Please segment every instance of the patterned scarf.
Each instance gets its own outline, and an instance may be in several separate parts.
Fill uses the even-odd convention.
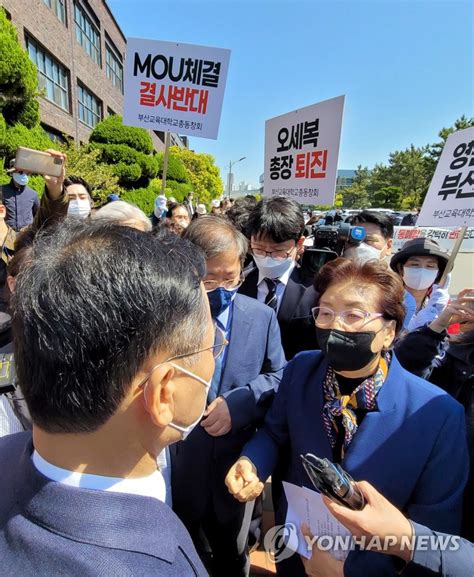
[[[371,376],[366,379],[349,395],[341,395],[335,372],[333,368],[329,366],[323,384],[325,403],[323,409],[323,418],[324,426],[332,448],[336,445],[338,429],[335,417],[342,416],[342,422],[345,432],[342,454],[342,458],[358,428],[357,419],[353,409],[363,409],[367,411],[373,411],[377,409],[376,397],[387,376],[391,358],[387,351],[381,358],[377,371]]]

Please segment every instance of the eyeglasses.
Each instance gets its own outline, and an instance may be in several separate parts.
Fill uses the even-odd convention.
[[[214,280],[204,280],[203,282],[206,292],[211,292],[215,290],[221,286],[227,290],[235,290],[239,288],[243,283],[245,279],[242,273],[239,277],[232,280],[222,282]]]
[[[267,255],[276,260],[284,260],[288,258],[296,247],[296,245],[289,250],[283,250],[267,251],[259,248],[251,247],[251,251],[253,255],[261,257],[266,257]]]
[[[213,345],[193,352],[180,354],[169,358],[153,367],[146,378],[138,385],[138,388],[143,387],[148,380],[155,369],[164,364],[170,362],[199,354],[207,351],[211,351],[216,361],[223,353],[229,342],[226,338],[223,330],[216,326],[215,336],[215,340]]]
[[[340,313],[335,313],[333,310],[326,307],[316,307],[312,309],[312,313],[316,326],[323,328],[331,326],[337,318],[340,319],[342,325],[355,331],[359,330],[370,321],[383,316],[381,313],[372,313],[358,309],[349,309],[345,310]]]

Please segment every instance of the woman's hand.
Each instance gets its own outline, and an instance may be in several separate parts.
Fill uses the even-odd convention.
[[[468,296],[470,292],[474,294],[474,289],[468,288],[461,291],[455,300],[448,304],[448,305],[439,315],[436,319],[429,324],[429,328],[434,331],[440,333],[448,328],[452,324],[474,320],[474,296]]]
[[[365,537],[369,541],[374,537],[378,537],[383,544],[386,539],[387,546],[378,552],[396,555],[409,562],[411,556],[411,548],[405,546],[404,541],[412,539],[413,529],[409,520],[368,482],[362,481],[355,484],[365,497],[366,505],[361,511],[355,511],[338,504],[323,496],[323,501],[331,513],[357,538]]]
[[[303,524],[301,530],[308,543],[313,542],[312,555],[310,559],[308,559],[301,557],[306,573],[309,577],[344,577],[344,573],[343,569],[344,563],[334,558],[330,553],[318,549],[317,544],[317,540],[315,541],[308,527]]]
[[[259,479],[256,473],[256,467],[249,459],[242,457],[232,466],[227,475],[225,481],[229,491],[239,502],[247,502],[256,499],[263,491],[264,485]]]

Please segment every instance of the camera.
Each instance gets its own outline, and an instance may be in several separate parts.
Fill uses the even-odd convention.
[[[366,236],[365,228],[360,226],[353,226],[347,223],[342,223],[339,225],[331,225],[313,226],[312,230],[313,240],[313,248],[320,250],[335,252],[337,256],[342,256],[346,244],[354,246],[363,242]]]
[[[354,483],[352,477],[337,464],[333,463],[326,458],[320,458],[310,453],[300,456],[304,468],[315,488],[320,492],[332,500],[353,510],[362,510],[365,505],[365,500],[364,496]]]
[[[319,226],[315,225],[312,227],[313,247],[306,247],[305,251],[301,260],[301,276],[305,285],[308,286],[312,284],[315,276],[323,265],[332,260],[343,255],[344,249],[350,246],[357,246],[365,240],[366,235],[365,228],[360,226],[353,226],[348,223],[341,223],[338,225],[323,225]]]

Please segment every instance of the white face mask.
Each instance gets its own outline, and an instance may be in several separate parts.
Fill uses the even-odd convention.
[[[67,215],[70,216],[83,219],[88,217],[91,211],[90,201],[86,199],[74,199],[69,201]]]
[[[190,377],[198,381],[204,385],[206,389],[205,399],[203,408],[198,418],[191,424],[186,427],[183,427],[172,422],[169,423],[169,426],[182,433],[182,440],[185,440],[196,426],[198,425],[202,418],[205,412],[207,404],[207,397],[209,390],[211,386],[212,378],[208,381],[206,381],[197,375],[192,372],[187,370],[182,367],[170,362],[170,364],[176,369],[184,373]]]
[[[28,176],[26,174],[14,173],[13,173],[12,177],[14,182],[18,185],[21,186],[26,186],[29,180]]]
[[[429,269],[416,267],[403,267],[403,279],[407,287],[408,287],[414,290],[425,290],[432,286],[439,273],[439,269]]]
[[[355,261],[359,261],[363,262],[373,260],[380,260],[382,257],[382,249],[378,249],[364,242],[357,246],[352,246],[344,250],[343,256],[350,259]]]
[[[264,257],[253,255],[253,257],[260,273],[266,278],[275,279],[279,278],[294,266],[295,262],[293,258],[289,257],[284,260],[276,260],[271,257],[267,256]]]

